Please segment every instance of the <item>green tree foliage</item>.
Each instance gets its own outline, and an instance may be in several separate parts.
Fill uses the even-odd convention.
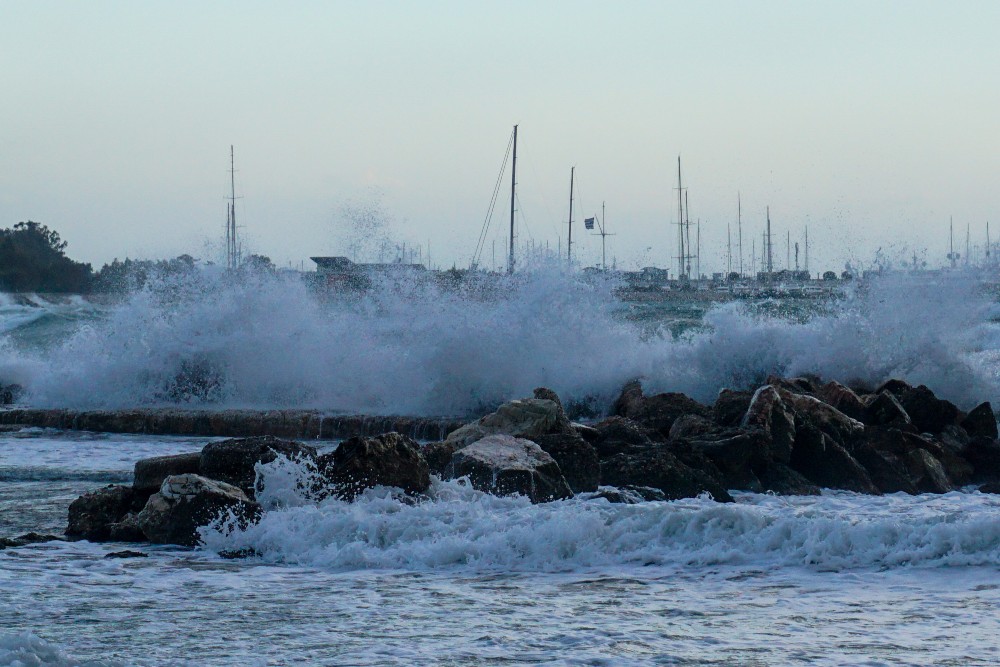
[[[74,261],[65,255],[66,242],[61,239],[58,233],[37,222],[29,221],[16,223],[12,228],[0,229],[0,291],[19,292],[72,292],[81,293],[89,290],[93,274],[91,265]]]
[[[119,293],[142,288],[153,278],[164,278],[194,271],[196,260],[190,255],[184,254],[170,260],[134,260],[127,258],[122,262],[116,258],[109,264],[105,264],[97,274],[94,280],[94,291]]]

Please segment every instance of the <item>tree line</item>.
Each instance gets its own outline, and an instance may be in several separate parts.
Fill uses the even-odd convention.
[[[28,221],[16,223],[12,228],[0,228],[0,292],[42,292],[65,293],[123,292],[144,286],[152,277],[176,275],[196,270],[196,259],[186,254],[167,260],[115,260],[95,272],[90,264],[72,260],[64,253],[68,244],[57,232],[38,222]],[[244,268],[258,272],[275,270],[271,259],[261,255],[250,255],[244,262]]]

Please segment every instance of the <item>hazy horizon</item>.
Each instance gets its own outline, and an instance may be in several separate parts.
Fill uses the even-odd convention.
[[[311,266],[312,255],[351,254],[352,210],[385,217],[399,243],[429,245],[434,265],[469,265],[513,125],[518,124],[519,239],[565,250],[570,167],[575,165],[574,254],[584,266],[600,262],[600,239],[584,231],[583,221],[607,202],[608,260],[623,268],[675,265],[676,159],[682,156],[692,221],[701,220],[704,273],[725,270],[727,223],[736,242],[737,192],[742,200],[745,256],[763,231],[765,206],[771,209],[777,267],[784,268],[786,231],[799,243],[808,224],[812,272],[870,262],[878,248],[896,260],[915,252],[932,267],[946,262],[949,217],[954,217],[956,250],[964,254],[968,227],[973,245],[983,245],[987,221],[1000,221],[991,185],[999,171],[1000,48],[992,31],[1000,22],[1000,4],[981,2],[706,3],[511,3],[477,6],[457,2],[403,3],[149,3],[44,1],[30,3],[0,2],[0,85],[8,103],[0,107],[0,228],[31,218],[59,231],[71,257],[100,266],[116,257],[153,258],[187,253],[211,261],[222,251],[230,144],[236,151],[238,214],[247,251],[268,255],[280,266]],[[505,235],[510,177],[505,174],[485,258]]]

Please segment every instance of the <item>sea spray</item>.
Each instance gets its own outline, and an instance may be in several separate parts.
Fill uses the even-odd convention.
[[[570,402],[587,401],[604,411],[627,379],[642,378],[648,391],[679,391],[709,403],[721,387],[749,387],[772,374],[815,373],[827,378],[875,384],[892,376],[924,384],[966,408],[985,398],[1000,402],[1000,328],[993,321],[998,307],[969,280],[958,277],[890,277],[874,281],[846,298],[823,304],[805,301],[729,302],[708,309],[701,325],[678,335],[670,331],[671,301],[666,301],[657,321],[636,321],[633,310],[617,296],[618,281],[543,269],[513,277],[493,276],[463,283],[429,275],[375,283],[366,292],[314,293],[298,278],[264,275],[233,279],[218,271],[203,270],[153,281],[96,317],[76,322],[69,337],[42,350],[28,350],[0,337],[0,382],[23,384],[29,392],[23,401],[33,406],[83,409],[152,406],[307,408],[369,414],[474,415],[544,384]]]

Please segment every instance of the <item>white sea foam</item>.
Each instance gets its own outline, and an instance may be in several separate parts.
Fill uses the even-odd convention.
[[[94,661],[81,661],[71,658],[59,647],[42,639],[31,633],[21,633],[17,634],[0,634],[0,667],[99,667],[123,664],[118,662]]]
[[[428,501],[406,503],[385,488],[370,490],[352,504],[329,498],[318,505],[306,499],[308,484],[295,485],[288,463],[264,465],[265,501],[270,507],[259,524],[241,530],[229,525],[204,530],[205,544],[212,550],[254,549],[266,560],[341,570],[376,568],[413,570],[459,568],[513,571],[568,571],[583,568],[626,565],[693,566],[801,566],[823,570],[877,568],[1000,565],[1000,526],[995,519],[1000,500],[993,495],[956,493],[914,497],[903,494],[875,497],[836,492],[819,497],[783,497],[743,494],[737,503],[723,504],[706,498],[625,505],[584,497],[533,506],[524,496],[500,498],[479,492],[460,481],[434,482]],[[272,478],[279,491],[267,493]]]
[[[296,280],[262,278],[233,282],[209,273],[161,282],[136,293],[98,319],[78,324],[69,339],[44,351],[29,352],[0,344],[0,382],[18,382],[28,388],[27,402],[37,406],[95,408],[206,402],[219,406],[308,407],[366,413],[467,414],[547,385],[567,399],[592,399],[603,409],[628,378],[643,377],[649,390],[681,391],[710,402],[721,387],[750,385],[771,374],[817,373],[828,378],[876,382],[893,376],[924,384],[968,408],[982,399],[1000,400],[1000,330],[993,321],[997,307],[968,280],[943,278],[914,281],[886,279],[818,314],[769,315],[742,302],[710,308],[702,326],[675,337],[666,326],[630,321],[610,282],[588,282],[541,270],[510,281],[492,298],[442,288],[429,280],[375,288],[359,299],[320,300]],[[672,317],[668,306],[659,315],[666,322]]]

